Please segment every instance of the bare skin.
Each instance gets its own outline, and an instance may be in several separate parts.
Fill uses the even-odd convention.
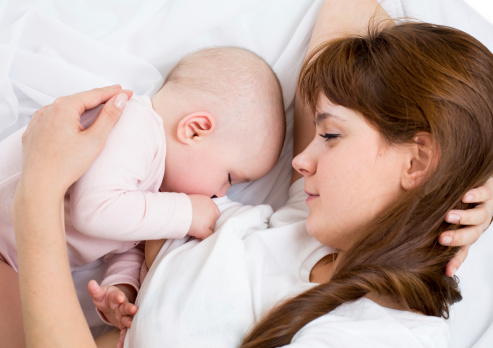
[[[123,91],[119,85],[101,89],[97,89],[58,99],[54,104],[43,108],[34,115],[23,137],[23,172],[17,188],[12,211],[18,253],[20,294],[26,342],[27,347],[87,347],[96,346],[79,304],[71,275],[64,235],[63,210],[63,198],[68,187],[84,173],[103,148],[108,135],[118,119],[125,101],[132,95],[132,91]],[[80,115],[86,110],[106,102],[96,122],[88,130],[83,130],[80,125]],[[123,105],[118,103],[117,97],[125,93]],[[63,177],[57,177],[53,174],[55,169],[64,173]],[[83,156],[73,157],[83,149]],[[4,282],[2,277],[2,283],[13,285],[14,281]],[[0,298],[5,298],[3,292]]]
[[[161,248],[164,244],[166,241],[166,239],[161,239],[163,240],[158,240],[146,241],[145,248],[145,257],[146,265],[148,269],[151,267],[157,256]]]
[[[11,267],[0,261],[0,295],[0,308],[3,308],[0,312],[0,321],[3,325],[0,325],[0,337],[2,337],[2,343],[7,347],[21,347],[25,345],[21,307],[19,284],[18,274]]]
[[[120,91],[103,90],[86,92],[54,102],[58,107],[45,109],[45,117],[40,120],[57,120],[56,115],[62,117],[44,132],[42,123],[35,120],[27,137],[24,149],[27,155],[24,160],[28,167],[23,170],[23,177],[17,193],[14,208],[14,217],[20,264],[19,278],[27,346],[32,347],[76,346],[93,348],[96,344],[91,335],[80,307],[73,286],[66,250],[64,232],[62,202],[65,190],[86,170],[102,148],[107,135],[118,118],[119,113],[113,106],[114,99]],[[472,227],[475,231],[464,229],[453,234],[452,245],[477,239],[484,227],[489,225],[493,203],[489,200],[478,213],[476,209],[456,213],[460,216],[461,224],[477,222],[479,226]],[[96,128],[97,132],[82,131],[78,126],[79,116],[84,110],[110,100],[104,110],[101,123]],[[299,153],[313,136],[313,131],[303,126],[299,103],[297,103],[297,121],[295,137],[295,154]],[[116,331],[98,340],[99,347],[114,347],[120,336]],[[485,196],[490,199],[492,185],[471,191],[474,200],[478,202],[484,201]],[[359,18],[354,14],[365,10],[364,4],[375,6],[376,2],[368,0],[357,2],[359,5],[351,18]],[[322,7],[352,5],[352,1],[327,1]],[[87,153],[87,158],[75,162],[71,160],[73,153]],[[35,190],[41,179],[47,180],[41,193]],[[64,176],[54,175],[55,169]],[[56,282],[51,278],[56,275]],[[55,176],[57,180],[49,180]],[[0,297],[5,297],[3,292]]]

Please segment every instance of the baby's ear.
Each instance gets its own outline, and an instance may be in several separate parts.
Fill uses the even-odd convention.
[[[440,155],[438,147],[429,133],[421,132],[414,136],[413,139],[414,143],[412,143],[408,149],[409,155],[406,165],[403,169],[403,174],[401,178],[401,186],[406,190],[412,189],[419,185],[436,167]]]
[[[193,141],[201,140],[201,139],[214,132],[215,126],[215,120],[213,116],[209,113],[205,112],[195,112],[197,113],[190,114],[182,118],[179,123],[177,127],[177,137],[179,141],[185,144],[189,144]]]

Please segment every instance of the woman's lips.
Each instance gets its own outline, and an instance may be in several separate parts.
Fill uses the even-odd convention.
[[[318,197],[319,195],[314,194],[309,192],[305,190],[305,192],[308,196],[306,200],[307,203],[312,200]]]

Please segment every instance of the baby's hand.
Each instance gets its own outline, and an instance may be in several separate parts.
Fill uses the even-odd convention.
[[[192,205],[192,221],[191,226],[189,230],[188,235],[201,239],[203,239],[211,235],[214,231],[215,224],[220,215],[220,212],[217,206],[210,197],[202,195],[191,194],[189,197],[191,201]]]
[[[119,340],[117,344],[116,348],[124,348],[124,341],[126,336],[127,330],[127,328],[125,328],[120,331],[120,333]]]
[[[136,314],[138,307],[131,303],[129,301],[126,294],[117,286],[105,286],[101,287],[96,281],[92,280],[88,283],[88,290],[93,299],[93,302],[95,306],[105,317],[108,322],[121,330],[126,328],[130,328],[134,314]]]

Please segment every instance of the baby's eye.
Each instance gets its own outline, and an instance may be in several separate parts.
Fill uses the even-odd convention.
[[[232,184],[231,175],[228,173],[228,181],[231,186]]]
[[[333,133],[326,133],[324,134],[320,134],[318,135],[325,139],[325,141],[329,141],[330,140],[335,139],[341,136],[341,134]]]

